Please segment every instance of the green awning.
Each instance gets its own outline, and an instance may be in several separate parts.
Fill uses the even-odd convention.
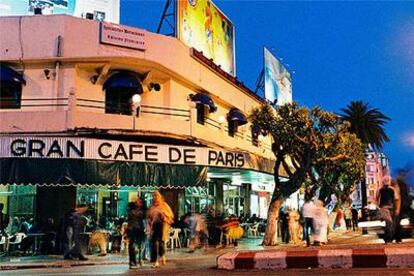
[[[149,163],[99,160],[69,159],[15,158],[0,158],[0,184],[12,184],[23,185],[28,184],[51,185],[106,185],[146,186],[169,187],[180,188],[205,185],[207,177],[207,166],[193,166]]]

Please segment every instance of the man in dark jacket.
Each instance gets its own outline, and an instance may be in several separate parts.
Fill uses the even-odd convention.
[[[383,187],[379,191],[377,197],[377,201],[379,204],[381,217],[386,223],[384,234],[384,241],[387,243],[392,242],[394,237],[395,227],[395,217],[399,217],[400,207],[399,191],[396,192],[394,188],[390,186],[388,182],[384,182]]]
[[[75,210],[69,218],[69,227],[66,229],[70,230],[70,225],[72,222],[73,236],[73,245],[68,253],[65,253],[65,259],[79,258],[80,261],[88,260],[84,255],[82,251],[84,251],[84,242],[81,235],[84,231],[84,229],[87,223],[87,219],[83,214],[87,211],[88,207],[85,205],[79,205]],[[69,237],[70,232],[67,236]]]
[[[142,257],[142,246],[144,242],[145,238],[144,219],[145,216],[143,210],[143,202],[140,198],[136,203],[132,202],[128,203],[127,224],[127,235],[129,242],[128,246],[129,258],[129,265],[130,269],[136,269],[137,267],[136,253],[135,246],[138,245],[138,260],[141,268],[143,266]]]

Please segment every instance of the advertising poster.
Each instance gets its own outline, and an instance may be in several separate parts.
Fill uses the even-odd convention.
[[[268,49],[264,48],[264,65],[265,87],[265,99],[271,103],[275,103],[275,101],[278,106],[293,102],[292,101],[292,83],[290,74],[282,64],[272,55]]]
[[[235,74],[234,49],[234,28],[232,22],[209,0],[177,0],[177,35],[180,40],[184,42],[187,46],[192,47],[199,51],[202,51],[204,56],[213,60],[214,63],[221,66],[221,69],[234,76]]]
[[[114,23],[119,23],[120,4],[120,0],[0,0],[0,16],[33,15],[35,8],[40,8],[43,15],[58,14],[66,14],[75,16],[85,18],[87,13],[93,14],[93,19],[100,21],[104,21]]]

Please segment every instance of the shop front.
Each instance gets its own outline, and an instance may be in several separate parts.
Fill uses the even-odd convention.
[[[230,182],[225,182],[208,179],[208,171],[218,167],[223,170],[267,169],[272,169],[272,162],[268,160],[262,161],[246,153],[227,152],[206,147],[185,146],[75,137],[57,137],[1,136],[0,168],[3,173],[0,176],[0,202],[4,202],[8,213],[12,216],[23,216],[42,221],[52,218],[57,222],[70,209],[79,204],[87,204],[89,215],[98,221],[102,218],[121,218],[125,216],[128,202],[134,201],[139,197],[144,198],[147,205],[151,205],[153,189],[160,190],[172,208],[177,217],[191,211],[202,212],[210,208],[221,208],[226,215],[234,214],[239,215],[246,214],[246,202],[248,198],[249,189],[247,184],[240,185]]]

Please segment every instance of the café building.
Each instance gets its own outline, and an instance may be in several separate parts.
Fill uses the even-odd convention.
[[[252,210],[264,218],[272,191],[274,159],[269,136],[264,136],[249,122],[248,115],[252,109],[263,104],[263,100],[247,88],[238,80],[216,66],[200,52],[186,46],[176,38],[153,33],[141,29],[77,18],[65,15],[0,17],[0,86],[0,199],[9,215],[31,217],[39,221],[51,217],[57,220],[75,204],[88,204],[90,214],[97,217],[125,216],[127,203],[141,196],[150,204],[152,190],[159,189],[178,216],[190,211],[204,211],[211,208],[226,215],[251,215]]]

